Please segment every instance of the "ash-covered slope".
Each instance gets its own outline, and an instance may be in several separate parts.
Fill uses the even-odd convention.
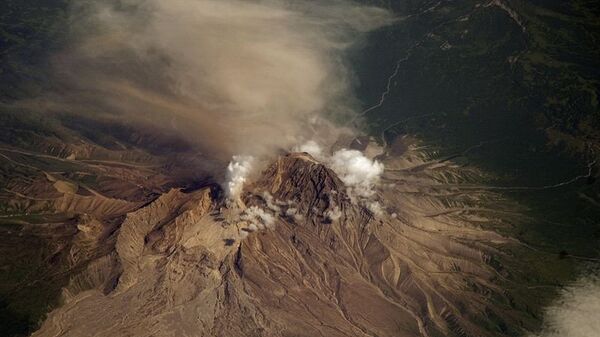
[[[396,214],[375,216],[367,209],[352,202],[335,173],[305,153],[294,153],[279,158],[252,184],[247,186],[242,198],[246,209],[229,208],[219,197],[216,189],[206,188],[190,193],[172,190],[145,206],[127,214],[118,232],[114,252],[90,264],[86,270],[75,277],[65,292],[65,304],[51,313],[35,336],[325,336],[490,336],[504,333],[486,330],[483,322],[501,317],[510,320],[511,314],[486,302],[491,296],[504,297],[504,291],[493,282],[499,272],[487,265],[490,257],[484,244],[472,245],[461,243],[466,239],[502,243],[502,237],[483,231],[454,240],[434,229],[425,230],[412,225],[409,217]],[[78,292],[78,285],[82,280],[94,289]]]

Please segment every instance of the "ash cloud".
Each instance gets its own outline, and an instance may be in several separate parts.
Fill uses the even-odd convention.
[[[72,46],[54,58],[57,89],[44,97],[44,109],[118,120],[127,120],[140,125],[151,125],[166,133],[178,134],[196,144],[205,153],[224,162],[237,154],[260,156],[291,147],[305,139],[318,138],[323,132],[310,123],[318,117],[353,114],[355,103],[352,93],[352,74],[345,61],[348,52],[358,47],[364,34],[394,20],[386,10],[338,0],[318,1],[157,0],[99,0],[78,2],[71,10]]]

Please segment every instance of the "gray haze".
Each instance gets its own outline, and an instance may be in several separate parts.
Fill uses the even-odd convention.
[[[391,22],[391,15],[383,9],[362,6],[346,1],[247,1],[225,0],[125,0],[81,2],[72,9],[71,21],[73,45],[54,58],[57,83],[61,83],[61,89],[45,97],[43,104],[46,109],[105,118],[126,119],[135,123],[159,126],[166,132],[174,132],[184,136],[215,156],[225,159],[235,154],[263,155],[279,148],[288,148],[314,136],[317,117],[352,114],[356,103],[352,95],[352,75],[344,59],[350,49],[358,47],[359,38],[369,31]]]

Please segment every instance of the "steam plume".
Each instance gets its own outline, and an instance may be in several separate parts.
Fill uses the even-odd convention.
[[[310,140],[305,143],[294,148],[293,151],[298,152],[304,152],[308,153],[316,159],[320,160],[324,158],[323,156],[323,152],[322,148],[317,142],[313,140]]]
[[[383,172],[385,166],[377,161],[372,161],[363,155],[360,151],[354,150],[342,149],[334,153],[330,160],[331,167],[339,176],[346,186],[352,190],[353,194],[359,197],[368,198],[374,194],[373,186],[378,182],[380,176]]]
[[[376,160],[372,160],[366,157],[362,152],[355,150],[343,149],[336,151],[331,155],[325,153],[320,145],[316,142],[312,140],[295,147],[293,151],[306,152],[332,169],[339,177],[346,186],[350,196],[355,201],[359,201],[376,214],[381,214],[383,211],[380,204],[373,199],[375,192],[375,187],[384,171],[384,165]]]
[[[232,200],[236,200],[239,198],[243,188],[243,186],[247,179],[252,169],[252,166],[254,162],[254,158],[249,156],[234,156],[232,160],[228,165],[226,173],[226,177],[225,192],[228,198]]]

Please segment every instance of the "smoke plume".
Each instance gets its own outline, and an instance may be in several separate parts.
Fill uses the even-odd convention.
[[[352,75],[345,61],[348,53],[358,46],[362,35],[392,21],[390,14],[384,10],[339,0],[313,1],[163,0],[92,0],[79,2],[72,8],[71,23],[72,46],[54,58],[58,89],[45,97],[45,109],[117,120],[125,120],[142,125],[158,126],[161,131],[177,134],[193,142],[204,152],[225,162],[237,154],[258,156],[289,148],[305,139],[319,137],[319,133],[310,122],[317,116],[353,115]]]

